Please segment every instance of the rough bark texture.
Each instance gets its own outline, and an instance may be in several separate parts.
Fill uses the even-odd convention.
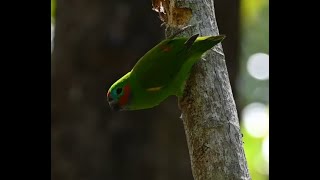
[[[225,59],[221,45],[220,43],[205,55],[204,59],[195,65],[186,86],[184,97],[179,100],[179,104],[182,112],[182,116],[190,154],[192,170],[194,178],[198,180],[208,180],[251,179],[248,170],[245,155],[242,144],[242,138],[235,103],[233,97],[226,66]],[[169,36],[176,31],[181,26],[189,24],[194,26],[179,36],[189,36],[199,32],[202,35],[218,35],[219,33],[215,17],[213,0],[186,0],[182,1],[172,0],[167,3],[171,6],[190,8],[192,11],[192,16],[188,23],[181,25],[167,23],[166,35]],[[173,12],[165,12],[169,16],[176,13]],[[164,10],[170,11],[176,9],[171,7]]]
[[[223,49],[225,56],[228,73],[230,82],[232,89],[233,95],[236,105],[237,109],[240,110],[244,108],[243,104],[240,100],[237,89],[237,83],[240,71],[240,57],[240,16],[241,18],[240,9],[240,0],[215,0],[214,2],[215,12],[215,16],[219,23],[219,31],[227,35],[227,38],[223,40]],[[241,119],[238,120],[241,122]],[[239,116],[239,110],[238,113]]]

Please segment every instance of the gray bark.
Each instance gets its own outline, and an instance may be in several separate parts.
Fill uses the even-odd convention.
[[[220,43],[211,50],[204,56],[204,60],[199,61],[193,68],[185,89],[184,96],[179,101],[179,105],[182,112],[182,118],[187,139],[193,175],[196,180],[220,180],[239,179],[244,180],[251,179],[248,170],[242,143],[242,138],[235,104],[228,76],[224,53]],[[219,32],[215,16],[213,0],[172,0],[170,1],[163,1],[164,11],[160,16],[167,25],[166,36],[170,36],[180,28],[187,25],[194,25],[178,36],[190,36],[198,33],[202,36],[207,35],[218,35]]]

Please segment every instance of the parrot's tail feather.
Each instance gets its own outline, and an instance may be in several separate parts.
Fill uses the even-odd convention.
[[[193,44],[196,40],[198,38],[199,34],[195,34],[197,35],[194,35],[188,39],[185,43],[186,48],[189,49],[190,49]]]
[[[210,40],[218,43],[224,40],[226,36],[224,35],[219,35],[217,36],[210,36],[206,39],[209,40]]]
[[[206,36],[197,38],[197,39],[194,44],[193,48],[194,50],[199,52],[203,52],[203,53],[210,49],[214,46],[223,41],[226,36],[224,35],[219,35],[217,36]]]

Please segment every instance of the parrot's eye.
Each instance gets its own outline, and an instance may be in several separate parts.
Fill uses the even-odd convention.
[[[122,88],[117,88],[116,91],[117,95],[120,95],[122,91]]]

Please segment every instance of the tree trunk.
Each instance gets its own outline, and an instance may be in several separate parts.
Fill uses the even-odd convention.
[[[214,0],[215,13],[215,17],[219,20],[219,31],[227,35],[227,38],[223,40],[223,49],[226,60],[227,58],[226,64],[228,72],[230,83],[232,89],[233,95],[237,109],[240,110],[244,108],[240,98],[238,97],[239,93],[237,89],[237,84],[238,78],[240,74],[240,43],[240,16],[241,18],[240,9],[240,0]],[[241,119],[238,120],[241,122]],[[238,113],[239,116],[239,110]]]
[[[248,170],[245,155],[242,144],[242,138],[239,125],[237,112],[230,85],[224,56],[221,43],[207,53],[201,61],[196,64],[193,68],[185,89],[184,96],[179,101],[179,105],[182,112],[182,117],[189,149],[193,176],[197,180],[208,180],[251,179]],[[157,1],[153,1],[153,7],[159,11],[160,15],[167,25],[166,36],[170,36],[180,28],[187,25],[194,25],[179,36],[190,36],[198,33],[202,36],[207,35],[218,35],[219,33],[215,17],[213,0],[173,0],[169,1],[163,1],[162,4]]]

